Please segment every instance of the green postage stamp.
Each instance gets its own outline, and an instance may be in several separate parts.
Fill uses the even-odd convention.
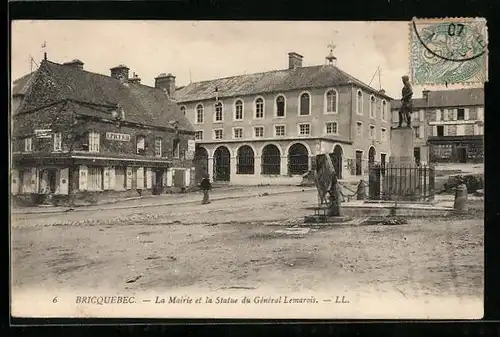
[[[445,18],[441,19],[413,19],[410,23],[410,71],[412,84],[421,85],[475,84],[482,83],[488,81],[488,41],[486,20],[482,18]]]

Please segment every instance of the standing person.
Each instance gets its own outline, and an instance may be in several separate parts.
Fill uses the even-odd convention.
[[[200,184],[200,188],[202,189],[203,193],[203,197],[202,204],[206,204],[210,203],[209,196],[209,190],[211,190],[211,186],[210,179],[208,174],[206,174]]]
[[[412,100],[413,91],[410,83],[409,82],[409,77],[405,75],[406,76],[402,76],[402,81],[404,85],[402,89],[401,107],[399,111],[399,126],[401,129],[403,119],[405,119],[408,127],[411,127]]]

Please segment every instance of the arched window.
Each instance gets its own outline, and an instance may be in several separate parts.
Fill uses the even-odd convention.
[[[255,100],[255,118],[259,119],[264,117],[264,100],[260,97]]]
[[[303,144],[297,143],[289,147],[288,156],[288,170],[290,175],[298,175],[306,173],[309,169],[309,154],[307,148]]]
[[[276,175],[280,174],[281,155],[280,151],[277,146],[272,144],[268,144],[263,148],[261,157],[262,159],[262,174]]]
[[[370,98],[370,116],[371,118],[375,118],[376,116],[376,100],[374,96],[372,95]]]
[[[329,90],[326,94],[326,113],[330,113],[332,114],[337,113],[337,92],[334,90]]]
[[[247,145],[243,145],[238,149],[237,154],[237,174],[254,174],[254,153],[253,149],[249,146]]]
[[[198,104],[196,108],[196,123],[200,123],[200,124],[204,122],[204,108],[202,104]]]
[[[285,115],[285,107],[286,101],[284,96],[283,95],[279,95],[276,99],[276,116],[279,117],[284,117]]]
[[[223,121],[223,107],[222,102],[217,102],[215,105],[215,122],[219,122]]]
[[[386,100],[383,100],[382,103],[382,112],[381,110],[382,116],[382,120],[386,120],[387,116],[387,104]]]
[[[184,116],[186,116],[186,107],[185,106],[181,106],[180,108],[181,112],[183,115]]]
[[[363,113],[363,98],[362,91],[360,90],[357,91],[356,102],[356,113],[360,115],[364,114]]]
[[[300,115],[309,115],[310,113],[310,96],[308,93],[304,93],[300,95]]]
[[[241,100],[237,100],[235,103],[235,114],[234,119],[237,120],[243,120],[243,103]]]

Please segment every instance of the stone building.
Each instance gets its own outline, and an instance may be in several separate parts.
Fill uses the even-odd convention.
[[[188,188],[194,181],[194,172],[192,168],[192,158],[194,154],[194,133],[191,125],[172,98],[175,94],[175,78],[170,75],[158,76],[155,87],[143,85],[137,75],[129,76],[129,68],[123,65],[112,68],[109,76],[86,71],[79,60],[60,64],[44,59],[36,71],[15,81],[12,90],[12,169],[11,190],[13,194],[33,194],[42,193],[65,198],[72,196],[134,195],[162,191],[169,187]]]
[[[415,131],[415,145],[414,152],[416,161],[422,163],[456,163],[483,162],[484,108],[484,88],[469,88],[465,89],[432,91],[424,90],[421,98],[414,99],[413,103],[414,109],[412,116],[412,125]],[[400,102],[396,101],[392,104],[393,114],[393,126],[397,125]]]
[[[390,154],[390,99],[383,90],[376,90],[338,68],[335,64],[335,58],[330,54],[326,59],[325,65],[303,66],[303,56],[293,52],[288,54],[288,65],[286,69],[230,77],[192,83],[177,90],[177,100],[181,108],[192,124],[196,133],[196,164],[207,171],[215,181],[228,181],[235,184],[287,184],[296,182],[315,165],[314,156],[321,153],[330,153],[340,179],[367,174],[368,162],[387,161]]]

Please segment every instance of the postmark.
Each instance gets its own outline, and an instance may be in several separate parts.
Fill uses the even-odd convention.
[[[413,19],[410,23],[410,71],[412,84],[421,85],[438,85],[483,83],[488,80],[488,69],[487,65],[488,49],[488,41],[486,20],[482,18],[444,18],[442,19]]]

